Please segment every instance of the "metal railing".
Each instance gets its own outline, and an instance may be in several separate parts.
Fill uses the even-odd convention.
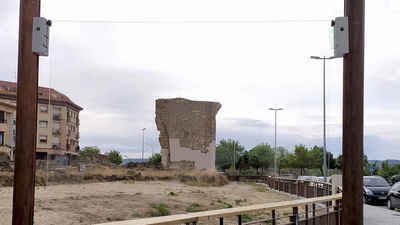
[[[174,225],[183,224],[188,225],[207,224],[218,224],[223,225],[227,218],[235,217],[236,224],[241,225],[271,224],[275,225],[279,224],[286,225],[292,224],[297,225],[341,225],[341,205],[342,193],[332,194],[333,187],[329,183],[309,181],[301,181],[290,179],[278,178],[263,176],[243,176],[233,178],[236,180],[247,180],[261,182],[276,190],[303,197],[303,198],[295,200],[253,205],[231,208],[191,213],[167,216],[149,218],[100,224],[98,225]],[[244,222],[244,217],[250,213],[262,214],[261,219]],[[228,224],[233,224],[231,219]]]

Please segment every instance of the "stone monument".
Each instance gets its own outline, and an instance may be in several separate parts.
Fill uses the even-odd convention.
[[[161,147],[162,163],[165,168],[185,168],[208,169],[215,169],[216,129],[216,115],[222,104],[216,102],[194,101],[182,98],[174,98],[172,99],[160,99],[156,100],[156,124],[159,131],[159,140]]]

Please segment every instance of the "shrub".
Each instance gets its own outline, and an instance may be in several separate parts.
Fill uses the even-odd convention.
[[[150,215],[153,217],[162,216],[166,216],[171,214],[169,208],[166,204],[162,203],[158,203],[160,204],[152,204],[151,207]]]
[[[120,153],[121,152],[119,152],[115,150],[111,150],[110,152],[106,153],[108,160],[112,163],[116,165],[120,165],[122,163],[123,159]]]
[[[79,152],[80,156],[85,157],[96,157],[96,156],[100,155],[100,149],[98,147],[94,146],[88,146],[86,147],[85,147]]]
[[[162,166],[161,165],[162,158],[161,154],[157,153],[155,154],[154,154],[149,158],[149,162],[148,163],[153,166],[158,167]]]

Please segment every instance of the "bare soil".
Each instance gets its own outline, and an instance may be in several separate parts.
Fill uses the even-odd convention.
[[[239,206],[280,201],[291,200],[288,195],[272,192],[256,184],[248,183],[239,183],[233,182],[223,186],[217,187],[191,186],[177,181],[125,181],[121,182],[91,183],[85,184],[66,184],[43,187],[36,187],[35,224],[44,225],[81,225],[101,223],[111,221],[125,220],[137,218],[148,217],[152,215],[152,205],[162,203],[166,205],[171,214],[186,213],[193,210],[208,210]],[[12,199],[12,187],[1,187],[0,192],[0,225],[11,225]]]

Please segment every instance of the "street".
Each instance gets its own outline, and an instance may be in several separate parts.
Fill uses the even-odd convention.
[[[364,204],[364,225],[400,225],[400,212],[392,210],[388,210],[386,206],[382,206],[370,205]]]

